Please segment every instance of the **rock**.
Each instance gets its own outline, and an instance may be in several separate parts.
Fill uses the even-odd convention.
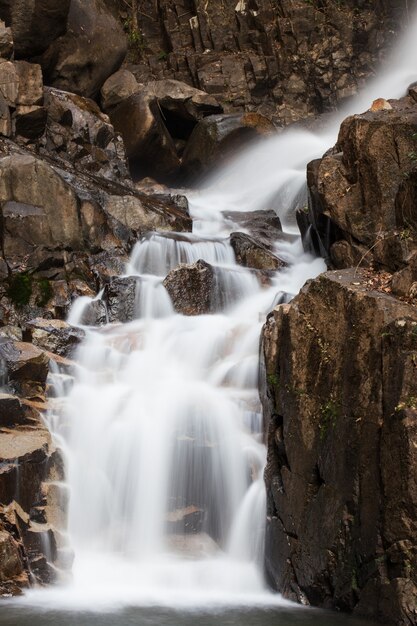
[[[4,22],[0,20],[0,57],[4,59],[8,59],[12,56],[13,52],[13,39],[12,32],[10,28],[6,27]]]
[[[2,525],[0,527],[0,595],[18,594],[20,589],[29,586],[29,579],[28,574],[24,569],[24,564],[21,551],[21,547],[19,545],[10,533],[6,531]]]
[[[84,337],[84,332],[80,329],[74,327],[62,320],[48,320],[40,318],[29,321],[26,325],[24,336],[25,341],[30,341],[32,344],[52,353],[71,358],[75,349]]]
[[[0,90],[8,105],[12,107],[19,105],[28,106],[41,104],[43,99],[43,85],[41,67],[36,64],[28,63],[24,61],[18,61],[14,62],[0,59]]]
[[[11,24],[16,58],[23,58],[32,57],[41,53],[58,37],[65,32],[68,13],[70,5],[70,0],[7,0],[3,4],[9,5],[9,11],[0,8],[1,15]]]
[[[187,143],[183,156],[182,167],[186,176],[197,176],[207,172],[211,166],[218,165],[234,152],[257,138],[270,135],[276,132],[273,124],[265,117],[256,113],[246,113],[242,115],[210,115],[199,122],[193,131]]]
[[[107,8],[104,0],[71,0],[66,33],[54,41],[39,59],[44,71],[45,80],[48,85],[84,96],[94,98],[107,78],[119,68],[126,54],[127,44],[125,35],[119,22]]]
[[[106,285],[103,297],[107,305],[108,317],[108,322],[124,322],[131,321],[137,317],[138,300],[140,291],[140,279],[133,277],[114,278]]]
[[[107,310],[105,302],[102,300],[94,300],[88,304],[84,310],[80,320],[80,324],[87,326],[99,326],[103,325],[107,323]]]
[[[155,98],[149,99],[146,94],[136,93],[120,103],[120,104],[110,112],[110,117],[116,131],[122,135],[126,149],[126,153],[131,162],[131,168],[134,178],[140,178],[146,176],[151,176],[164,181],[172,180],[179,168],[180,163],[174,143],[163,121]]]
[[[313,211],[315,216],[311,222],[327,254],[335,241],[342,239],[355,246],[364,246],[369,253],[366,258],[391,271],[395,271],[405,266],[407,257],[417,245],[417,215],[415,211],[417,180],[414,155],[417,150],[417,145],[414,130],[417,123],[417,107],[410,97],[397,101],[391,101],[392,109],[388,114],[383,110],[372,111],[349,118],[342,123],[335,153],[329,154],[320,161],[309,165],[309,184],[315,204]],[[396,154],[394,160],[389,154]]]
[[[43,395],[45,385],[49,367],[49,358],[45,353],[37,347],[29,343],[7,340],[0,342],[0,363],[2,362],[6,369],[8,383],[24,397],[30,397],[34,395]]]
[[[189,265],[180,265],[176,268],[170,271],[163,283],[172,301],[174,307],[176,311],[185,315],[200,315],[212,312],[216,309],[216,303],[213,297],[215,286],[215,277],[213,269],[209,264],[199,259],[196,263]]]
[[[263,399],[264,413],[268,417],[268,460],[265,474],[267,491],[266,567],[269,577],[285,596],[314,605],[354,612],[376,620],[399,624],[412,623],[417,587],[412,574],[416,554],[417,492],[415,487],[416,457],[411,451],[416,444],[417,386],[414,366],[410,357],[416,347],[417,309],[379,291],[371,291],[368,282],[369,272],[343,270],[325,274],[307,284],[291,304],[278,306],[269,317],[263,332],[266,394]]]
[[[47,119],[47,112],[45,108],[40,106],[19,106],[16,111],[15,120],[15,131],[17,135],[33,141],[41,137],[45,131]]]
[[[7,429],[18,427],[16,426],[38,425],[39,421],[35,411],[27,404],[21,401],[17,396],[0,392],[0,429],[9,428]]]
[[[225,217],[233,222],[237,227],[249,232],[249,234],[267,248],[271,250],[278,240],[292,240],[295,238],[282,232],[282,226],[280,220],[275,211],[271,210],[259,210],[250,212],[224,212]]]
[[[373,112],[380,111],[391,111],[393,108],[390,103],[386,100],[382,98],[380,98],[375,100],[372,104],[371,108],[369,110]]]
[[[271,252],[264,246],[249,235],[238,232],[230,234],[230,242],[235,254],[237,263],[245,267],[263,270],[276,270],[286,266],[286,263],[282,261]]]
[[[96,103],[89,99],[53,88],[45,88],[44,104],[47,109],[48,119],[47,131],[43,143],[44,148],[48,154],[54,154],[55,158],[71,163],[78,169],[119,182],[125,181],[130,183],[130,177],[122,139],[115,132],[108,117],[102,113]]]
[[[103,110],[107,112],[127,99],[139,90],[139,85],[134,76],[131,72],[125,69],[121,69],[112,75],[106,80],[101,89],[101,102]]]

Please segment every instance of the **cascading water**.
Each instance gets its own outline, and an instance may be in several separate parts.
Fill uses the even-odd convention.
[[[374,98],[402,96],[407,85],[417,78],[415,55],[417,28],[416,20],[382,79],[374,82],[365,94],[352,103],[319,135],[298,129],[285,131],[276,137],[255,145],[212,178],[206,188],[189,196],[194,226],[192,234],[153,233],[135,246],[126,273],[140,278],[141,287],[136,309],[138,320],[122,325],[108,325],[101,329],[89,329],[78,354],[74,383],[69,391],[55,375],[56,395],[63,396],[64,410],[49,416],[51,428],[64,451],[70,500],[68,534],[75,556],[72,581],[46,593],[61,606],[99,609],[117,604],[199,605],[273,603],[281,600],[266,590],[262,575],[262,562],[265,498],[262,475],[265,460],[259,399],[257,390],[259,335],[263,320],[280,294],[296,294],[307,279],[324,270],[324,262],[304,254],[300,241],[277,241],[275,250],[290,266],[276,273],[268,287],[262,286],[250,271],[237,266],[228,236],[235,228],[232,214],[275,207],[288,231],[292,229],[291,210],[305,202],[305,168],[308,161],[319,156],[334,143],[340,120],[351,112],[367,109]],[[232,296],[222,300],[219,314],[188,317],[176,314],[161,282],[169,270],[181,263],[190,263],[202,259],[214,265],[219,284]],[[77,324],[87,301],[76,304],[69,319]]]

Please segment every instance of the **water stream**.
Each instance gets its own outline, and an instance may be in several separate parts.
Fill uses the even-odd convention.
[[[192,234],[153,233],[135,246],[125,274],[139,276],[141,284],[134,322],[86,329],[86,338],[77,353],[77,367],[73,384],[58,375],[51,376],[63,410],[50,412],[49,425],[64,453],[70,505],[61,560],[75,554],[71,577],[51,589],[30,591],[15,609],[20,624],[33,623],[33,608],[52,611],[46,623],[72,623],[69,611],[122,611],[118,624],[142,623],[163,624],[186,623],[171,613],[142,611],[139,623],[127,607],[173,607],[178,610],[222,608],[224,623],[271,624],[271,607],[280,607],[281,624],[337,624],[344,619],[291,608],[280,596],[268,590],[263,577],[263,540],[265,513],[263,475],[266,453],[262,440],[262,418],[258,393],[258,361],[260,329],[278,294],[295,295],[306,281],[325,269],[323,261],[304,254],[300,240],[275,242],[275,251],[289,266],[275,273],[267,287],[252,272],[237,265],[228,237],[235,230],[242,230],[229,214],[274,208],[288,232],[295,232],[291,216],[295,206],[305,204],[305,167],[309,160],[321,156],[335,141],[340,122],[349,112],[366,110],[376,97],[398,97],[416,77],[417,20],[415,21],[380,79],[374,81],[365,93],[334,118],[328,128],[319,134],[291,129],[251,147],[208,181],[203,189],[188,196],[194,225]],[[169,271],[180,263],[191,263],[201,258],[215,267],[221,307],[220,313],[190,317],[175,313],[162,281]],[[77,302],[70,315],[71,323],[80,323],[87,300]],[[229,613],[231,607],[251,607],[251,618]],[[87,623],[108,623],[91,617]],[[53,611],[62,611],[54,622]]]

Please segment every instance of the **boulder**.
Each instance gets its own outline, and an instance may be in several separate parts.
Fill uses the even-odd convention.
[[[38,105],[42,103],[43,99],[43,86],[42,73],[40,65],[26,62],[27,61],[8,61],[4,59],[0,59],[0,91],[7,103],[11,107],[15,107],[19,105],[27,106]]]
[[[179,313],[186,315],[200,315],[210,313],[214,311],[216,307],[215,299],[213,297],[216,281],[214,272],[212,267],[204,261],[200,260],[195,263],[188,265],[182,264],[170,271],[163,283],[171,299],[175,310]]]
[[[134,178],[141,178],[145,176],[151,176],[164,181],[169,181],[173,179],[179,168],[180,163],[174,142],[165,125],[160,112],[156,98],[150,98],[144,93],[135,93],[110,111],[110,118],[116,131],[122,135],[126,149],[126,153],[131,163],[131,170]]]
[[[107,7],[104,0],[71,0],[65,34],[54,40],[39,59],[44,71],[46,84],[87,97],[95,97],[106,79],[119,68],[127,52],[127,41],[121,25],[117,19]]]
[[[11,27],[16,58],[29,58],[39,54],[46,50],[51,43],[66,31],[66,24],[71,0],[3,0],[0,7],[0,15]]]
[[[417,141],[415,130],[417,122],[417,103],[409,96],[399,100],[390,102],[391,110],[379,109],[347,118],[341,126],[337,146],[320,160],[309,165],[308,179],[312,200],[310,221],[321,242],[323,253],[332,256],[332,245],[339,240],[346,240],[350,246],[363,246],[368,250],[367,259],[391,271],[396,271],[406,266],[406,260],[413,249],[417,248],[416,175]],[[358,256],[353,248],[346,258]],[[338,265],[344,260],[337,254]]]
[[[193,131],[187,143],[183,156],[182,166],[184,174],[188,177],[193,177],[206,174],[211,167],[216,166],[237,150],[259,138],[275,134],[275,128],[270,120],[258,113],[245,113],[236,115],[210,115],[199,122]]]
[[[245,267],[261,270],[277,270],[283,267],[286,267],[286,263],[281,260],[276,256],[265,246],[252,237],[244,233],[238,232],[230,234],[230,243],[235,253],[237,263]]]
[[[371,290],[368,271],[341,270],[327,273],[308,283],[290,304],[278,306],[269,317],[263,331],[265,365],[263,407],[267,419],[268,459],[265,475],[267,491],[266,569],[271,582],[287,597],[306,603],[353,612],[383,622],[398,624],[414,623],[417,592],[415,577],[417,524],[416,455],[411,452],[417,441],[417,382],[412,355],[417,347],[417,309],[387,295],[382,288]]]
[[[133,74],[129,71],[125,69],[120,69],[106,80],[101,89],[101,103],[104,111],[108,112],[115,107],[138,91],[140,87]]]

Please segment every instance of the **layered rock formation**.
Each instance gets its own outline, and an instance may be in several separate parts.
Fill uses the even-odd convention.
[[[398,0],[394,2],[345,0],[341,2],[293,0],[246,0],[226,3],[217,1],[187,3],[180,0],[165,0],[157,5],[149,0],[141,3],[137,30],[132,29],[131,17],[125,6],[115,0],[111,3],[119,9],[130,32],[130,68],[140,82],[169,77],[186,82],[215,96],[228,112],[257,110],[284,123],[328,110],[353,94],[374,69],[383,51],[387,49],[407,19],[407,11],[412,11],[414,3]]]

